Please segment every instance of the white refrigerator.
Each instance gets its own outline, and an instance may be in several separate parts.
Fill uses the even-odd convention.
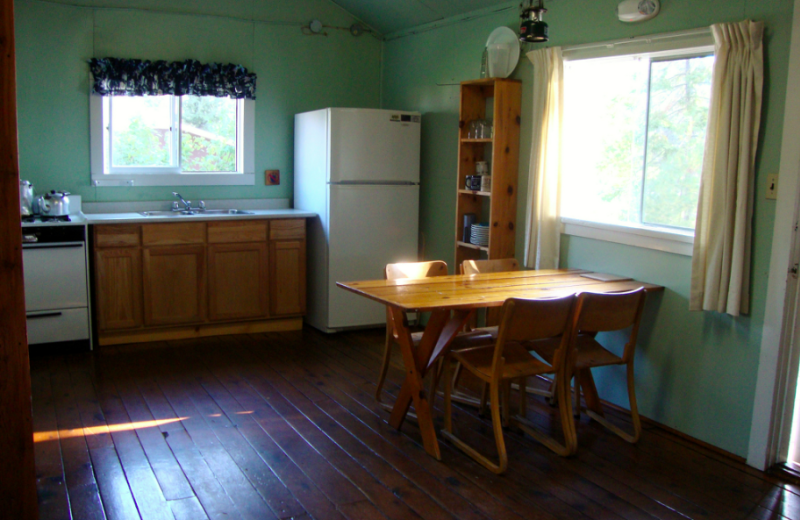
[[[385,324],[385,306],[335,286],[336,281],[351,281],[383,278],[385,265],[389,263],[418,261],[420,134],[420,113],[373,109],[328,108],[295,115],[294,208],[316,212],[320,218],[310,220],[308,239],[308,293],[306,322],[322,331],[331,332],[349,328]]]

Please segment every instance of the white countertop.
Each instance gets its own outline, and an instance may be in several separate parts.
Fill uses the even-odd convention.
[[[293,209],[271,209],[267,210],[248,210],[253,214],[237,215],[224,214],[208,215],[200,213],[189,215],[157,217],[153,216],[149,217],[144,216],[139,213],[105,213],[85,214],[86,223],[93,224],[158,223],[171,222],[231,220],[267,219],[296,218],[312,218],[318,215],[312,212]]]

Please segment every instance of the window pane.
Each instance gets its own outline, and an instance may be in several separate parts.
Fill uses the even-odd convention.
[[[593,221],[632,223],[640,223],[641,187],[647,107],[648,60],[637,57],[585,60],[568,63],[565,80],[565,120],[563,148],[563,184],[562,211],[564,216]]]
[[[111,156],[112,166],[165,167],[170,166],[171,134],[170,130],[171,109],[170,96],[129,97],[115,96],[110,99],[112,115]]]
[[[200,172],[236,172],[236,132],[237,100],[228,98],[185,96],[182,98],[181,121],[181,154],[183,171]]]
[[[651,63],[651,77],[648,138],[642,221],[649,224],[694,229],[710,97],[712,72],[714,60],[712,56],[706,57],[655,62]]]

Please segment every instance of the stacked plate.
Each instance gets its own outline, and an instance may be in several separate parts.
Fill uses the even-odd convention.
[[[470,243],[480,246],[488,246],[489,240],[489,225],[485,223],[483,224],[474,224],[471,226],[471,230]]]

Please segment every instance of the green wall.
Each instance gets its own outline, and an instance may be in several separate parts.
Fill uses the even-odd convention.
[[[674,31],[748,19],[765,21],[766,75],[762,126],[757,165],[752,282],[752,315],[736,318],[710,312],[691,313],[687,310],[691,261],[688,257],[576,237],[562,236],[562,267],[582,268],[622,274],[666,286],[665,294],[651,296],[636,360],[637,391],[642,414],[740,456],[746,457],[759,355],[775,203],[764,199],[766,174],[778,173],[793,2],[789,0],[662,0],[661,14],[651,21],[626,26],[614,16],[618,0],[562,0],[546,4],[552,45],[569,45]],[[382,106],[389,108],[416,110],[423,112],[421,230],[425,238],[425,258],[453,261],[459,87],[450,84],[478,77],[482,50],[489,33],[499,25],[518,30],[517,1],[508,10],[493,14],[489,9],[470,20],[450,20],[436,26],[417,28],[413,33],[390,35],[384,49]],[[519,193],[526,194],[531,133],[531,65],[523,55],[513,77],[523,80],[523,108]],[[602,397],[627,407],[623,371],[610,368],[598,371],[597,384]],[[524,225],[518,226],[517,257],[523,257]],[[520,201],[517,222],[524,223],[525,205]]]
[[[83,196],[84,201],[170,200],[173,187],[92,187],[90,183],[88,98],[89,78],[87,60],[92,57],[109,57],[175,60],[196,59],[202,62],[240,63],[258,75],[255,130],[255,186],[231,187],[181,187],[179,191],[188,198],[292,198],[293,138],[293,114],[329,106],[379,107],[381,42],[368,34],[357,38],[344,31],[327,29],[328,36],[303,36],[300,26],[315,18],[330,26],[348,27],[357,20],[328,0],[232,0],[220,1],[160,0],[75,0],[62,4],[29,0],[15,1],[20,168],[21,178],[32,180],[37,190],[64,189]],[[281,185],[263,186],[264,169],[281,169]]]

